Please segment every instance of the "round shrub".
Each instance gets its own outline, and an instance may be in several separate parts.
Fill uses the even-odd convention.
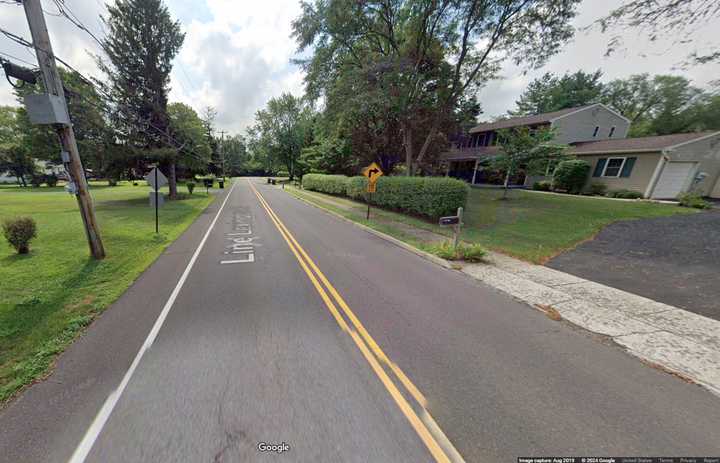
[[[567,160],[559,163],[554,172],[553,177],[553,188],[563,190],[573,194],[579,194],[585,184],[589,172],[591,167],[589,163],[583,160]]]
[[[614,198],[627,199],[639,199],[643,197],[642,193],[632,190],[624,189],[615,190],[611,192],[607,195]]]
[[[11,246],[20,254],[27,254],[29,251],[29,244],[32,239],[36,237],[36,222],[31,217],[20,217],[18,218],[4,220],[2,226],[3,234]]]
[[[603,183],[593,183],[588,187],[588,192],[593,195],[604,196],[607,194],[607,185]]]
[[[57,186],[59,180],[58,176],[53,173],[46,176],[45,179],[46,184],[50,187],[54,187]]]
[[[696,193],[687,192],[682,194],[678,196],[679,206],[701,209],[709,209],[712,205],[711,203],[702,198],[702,196]]]
[[[187,181],[189,182],[186,182],[186,187],[187,189],[189,194],[192,195],[196,185],[196,183],[191,181]]]
[[[44,182],[45,184],[45,176],[43,175],[32,175],[30,182],[33,187],[40,187]]]
[[[533,183],[532,189],[538,191],[551,191],[551,190],[552,185],[550,181],[543,180],[545,181],[538,181]]]

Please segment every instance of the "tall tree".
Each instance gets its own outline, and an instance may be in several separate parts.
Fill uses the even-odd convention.
[[[681,76],[665,75],[658,75],[651,77],[647,74],[638,74],[625,79],[615,79],[604,86],[601,99],[605,103],[617,110],[631,121],[630,136],[661,135],[693,130],[702,126],[701,106],[707,101],[703,91],[693,86],[687,78]]]
[[[408,173],[412,174],[424,160],[432,144],[442,139],[441,128],[443,121],[450,119],[464,97],[475,94],[486,81],[496,75],[505,58],[530,67],[542,65],[574,32],[568,22],[574,17],[578,0],[448,0],[419,2],[407,0],[315,0],[302,2],[303,14],[293,22],[294,34],[301,51],[312,47],[311,58],[301,61],[307,71],[306,83],[310,97],[326,95],[340,77],[353,71],[371,85],[358,85],[358,91],[382,91],[390,111],[388,121],[395,119],[399,125]]]
[[[547,73],[531,82],[516,102],[516,110],[510,111],[510,115],[525,115],[545,113],[594,103],[598,101],[603,87],[601,80],[603,72],[598,70],[589,74],[581,70],[571,74],[567,73],[559,77],[551,73]]]
[[[269,165],[281,165],[287,169],[291,181],[297,173],[297,164],[303,149],[309,145],[312,139],[312,109],[300,99],[286,92],[279,97],[270,99],[266,108],[257,111],[255,125],[248,131],[253,140],[253,146],[257,153],[261,153],[268,157]]]
[[[202,120],[193,108],[183,103],[175,102],[168,105],[169,126],[172,137],[179,145],[175,149],[173,156],[175,162],[190,170],[205,170],[210,161],[211,149],[206,137],[204,124]]]
[[[161,0],[118,0],[113,4],[107,4],[108,15],[102,19],[108,30],[107,36],[102,40],[102,47],[106,57],[97,57],[98,66],[106,74],[109,86],[108,93],[113,110],[113,122],[127,145],[153,156],[152,151],[167,152],[167,147],[173,146],[169,131],[169,119],[167,110],[170,75],[173,60],[181,48],[184,38],[178,21],[173,21],[167,8]],[[171,200],[177,196],[174,156],[167,160],[167,167]]]
[[[629,0],[597,21],[604,32],[608,30],[639,29],[647,33],[651,41],[655,41],[663,35],[671,39],[676,46],[688,47],[692,43],[698,44],[694,32],[699,26],[703,26],[716,19],[720,18],[720,3],[712,0]],[[686,65],[702,64],[720,61],[720,43],[715,33],[714,40],[706,44],[703,50],[696,49],[689,54],[686,61]],[[614,35],[608,45],[607,54],[611,54],[624,44],[621,35]]]
[[[0,106],[0,174],[9,173],[17,179],[19,185],[23,186],[27,186],[27,177],[35,173],[35,163],[28,150],[25,141],[25,134],[20,130],[19,123],[18,109],[10,106]]]

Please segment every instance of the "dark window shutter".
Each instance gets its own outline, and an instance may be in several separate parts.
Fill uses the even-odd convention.
[[[633,169],[635,162],[637,158],[635,157],[630,157],[626,159],[626,160],[622,170],[621,173],[620,177],[630,177],[632,169]]]
[[[600,177],[602,174],[604,168],[607,161],[607,158],[599,158],[597,162],[595,169],[593,173],[593,177]]]

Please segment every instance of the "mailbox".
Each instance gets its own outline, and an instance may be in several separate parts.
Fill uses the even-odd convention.
[[[448,216],[446,217],[441,217],[439,220],[439,225],[443,226],[458,225],[460,222],[460,217],[458,216]]]

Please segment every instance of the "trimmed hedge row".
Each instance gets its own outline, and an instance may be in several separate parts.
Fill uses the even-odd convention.
[[[456,179],[435,177],[382,177],[378,180],[376,193],[372,194],[370,198],[371,204],[390,209],[397,210],[434,219],[446,215],[455,215],[457,208],[465,205],[469,190],[469,186],[464,182]],[[313,178],[306,183],[307,175],[303,177],[303,188],[329,193],[338,194],[337,190],[342,182],[340,179],[320,179],[315,177],[343,177],[313,174]],[[366,201],[367,178],[361,176],[349,178],[345,177],[345,195],[355,200]],[[333,184],[332,189],[327,185]]]
[[[302,184],[304,189],[312,190],[330,194],[345,195],[348,181],[348,177],[341,175],[308,174],[307,174],[302,177]]]

